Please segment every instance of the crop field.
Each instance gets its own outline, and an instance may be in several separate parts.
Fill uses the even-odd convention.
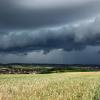
[[[66,73],[62,73],[44,74],[18,74],[12,74],[0,75],[0,100],[100,100],[100,72],[68,72]]]

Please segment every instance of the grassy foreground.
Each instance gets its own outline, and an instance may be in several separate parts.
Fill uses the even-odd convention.
[[[26,75],[0,75],[0,100],[100,100],[100,72],[71,72],[69,73],[62,73],[50,74],[46,74]]]

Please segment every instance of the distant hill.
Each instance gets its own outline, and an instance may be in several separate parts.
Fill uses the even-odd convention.
[[[92,64],[47,64],[43,63],[45,64],[41,63],[12,63],[4,64],[0,63],[0,66],[14,66],[18,65],[25,66],[42,66],[40,67],[44,66],[55,67],[71,67],[69,66],[73,67],[71,66],[76,67],[100,67],[100,65]]]

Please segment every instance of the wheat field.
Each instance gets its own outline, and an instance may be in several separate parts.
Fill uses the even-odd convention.
[[[100,100],[100,72],[70,72],[68,73],[60,73],[50,74],[46,74],[26,75],[0,75],[0,100]]]

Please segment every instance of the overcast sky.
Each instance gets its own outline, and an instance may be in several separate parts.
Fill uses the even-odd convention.
[[[100,64],[100,60],[99,62],[100,56],[100,0],[0,0],[0,63],[47,63],[78,64]]]

